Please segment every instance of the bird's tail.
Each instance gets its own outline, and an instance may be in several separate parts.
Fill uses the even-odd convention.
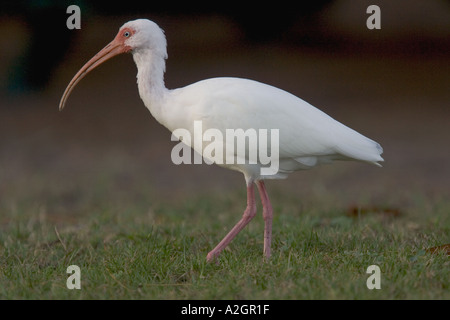
[[[360,134],[352,129],[348,128],[352,132],[347,132],[344,138],[336,136],[337,140],[340,141],[337,147],[337,152],[345,157],[353,159],[367,162],[372,163],[380,167],[382,165],[378,162],[383,162],[384,160],[381,156],[383,149],[380,144],[375,141],[368,138]]]

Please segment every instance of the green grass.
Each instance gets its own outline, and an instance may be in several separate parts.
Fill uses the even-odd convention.
[[[449,220],[450,202],[440,199],[431,204],[423,197],[398,217],[367,213],[354,217],[347,216],[345,207],[319,203],[314,206],[302,205],[293,197],[285,197],[275,192],[273,201],[275,208],[273,231],[272,258],[267,264],[262,260],[263,224],[260,212],[221,255],[218,264],[208,264],[205,260],[206,255],[239,219],[245,204],[245,194],[233,193],[230,198],[207,195],[173,201],[136,201],[117,199],[109,204],[105,194],[97,194],[87,201],[68,199],[63,200],[77,209],[78,214],[65,212],[62,204],[43,206],[42,202],[26,200],[3,205],[0,228],[0,298],[5,299],[450,299],[449,280],[449,259],[445,252],[430,254],[427,248],[449,243]],[[73,263],[81,268],[81,290],[68,290],[66,268]],[[374,263],[381,268],[381,290],[368,290],[366,268]],[[60,197],[45,196],[50,203]]]

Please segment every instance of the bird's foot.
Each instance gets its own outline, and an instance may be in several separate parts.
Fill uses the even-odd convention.
[[[209,252],[206,258],[206,259],[208,263],[212,263],[215,262],[217,266],[218,265],[219,265],[217,257],[219,256],[220,252],[214,252],[214,250],[210,252]]]

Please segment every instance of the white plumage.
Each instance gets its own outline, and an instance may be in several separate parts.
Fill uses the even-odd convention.
[[[245,130],[250,128],[257,129],[280,129],[279,151],[280,161],[280,174],[275,176],[268,176],[264,178],[281,178],[292,171],[311,168],[321,163],[327,163],[333,160],[341,160],[352,159],[376,163],[383,160],[381,156],[382,149],[379,144],[338,122],[326,114],[299,98],[285,91],[265,84],[250,80],[237,78],[214,78],[201,81],[180,89],[169,91],[164,115],[158,119],[161,123],[172,131],[177,128],[190,128],[195,120],[202,120],[204,128],[217,128],[223,131],[229,128],[234,129],[241,128]],[[257,175],[258,169],[256,173],[242,172],[254,180],[261,178]]]
[[[140,19],[126,23],[122,27],[114,40],[95,56],[77,73],[69,84],[61,100],[60,109],[64,107],[65,101],[75,85],[90,71],[103,62],[116,55],[125,52],[132,52],[138,70],[137,79],[140,97],[155,119],[171,131],[184,128],[194,135],[194,121],[201,121],[204,130],[214,128],[224,132],[228,129],[279,130],[279,169],[276,175],[262,176],[260,172],[261,164],[225,164],[220,165],[243,173],[246,179],[248,195],[247,207],[242,218],[217,247],[208,254],[208,260],[214,260],[234,237],[253,217],[256,211],[253,188],[254,182],[258,187],[263,205],[263,215],[265,220],[264,251],[266,258],[270,256],[272,210],[263,180],[269,178],[284,178],[293,171],[311,168],[322,163],[329,163],[335,160],[357,160],[377,164],[384,160],[381,156],[383,150],[378,143],[345,126],[303,100],[283,90],[256,81],[238,78],[215,78],[201,81],[182,88],[171,90],[167,89],[164,84],[165,59],[167,58],[166,39],[162,30],[152,21]],[[195,147],[193,141],[182,141],[190,146]],[[259,145],[246,148],[261,148]]]

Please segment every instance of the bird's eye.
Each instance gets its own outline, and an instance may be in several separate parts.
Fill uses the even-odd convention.
[[[129,31],[125,31],[123,35],[124,37],[128,38],[130,36],[130,32]]]

